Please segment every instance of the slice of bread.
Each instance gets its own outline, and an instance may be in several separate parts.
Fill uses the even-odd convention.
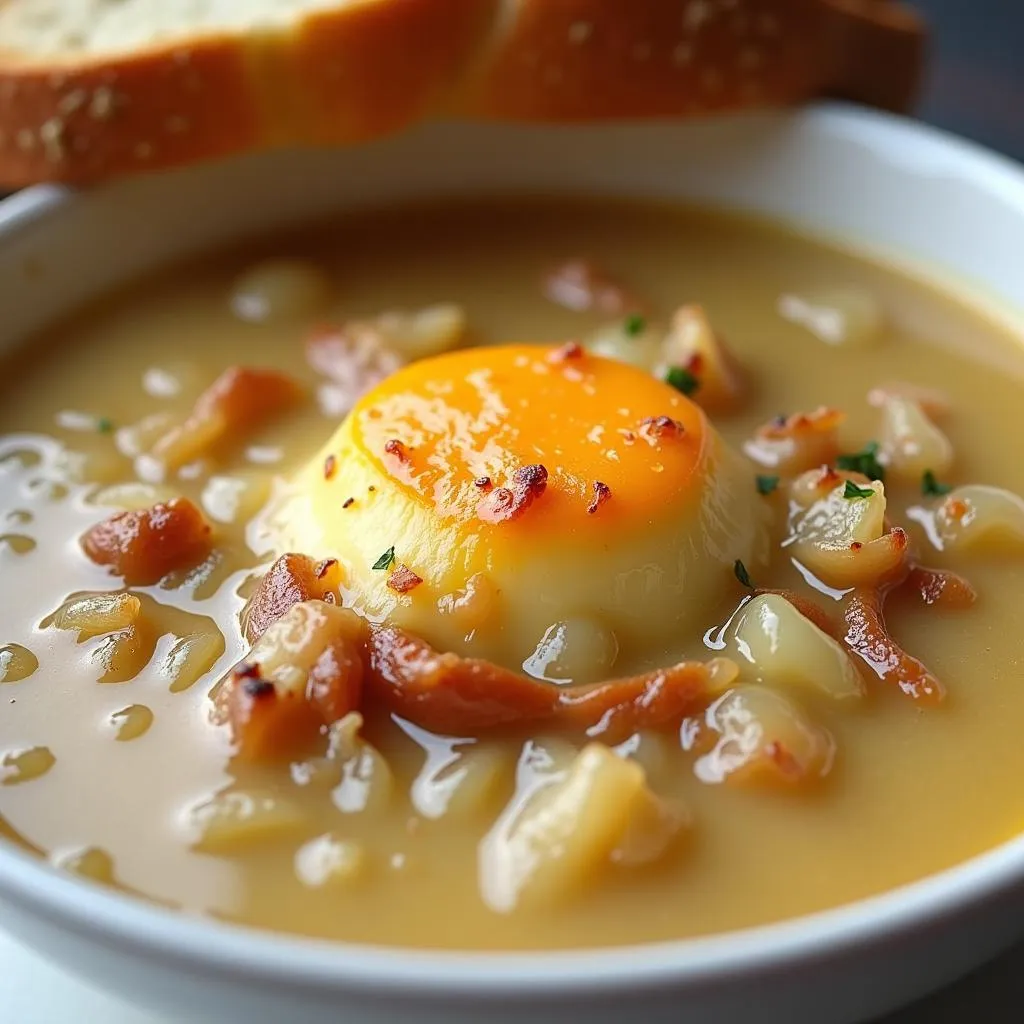
[[[896,110],[910,105],[922,70],[925,38],[922,22],[896,0],[0,0],[0,185],[17,186],[45,180],[83,182],[177,165],[275,145],[352,143],[391,132],[427,117],[463,116],[545,121],[692,116],[795,103],[820,95],[836,95]]]

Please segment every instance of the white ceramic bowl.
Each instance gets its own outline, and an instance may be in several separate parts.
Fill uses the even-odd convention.
[[[36,188],[0,204],[0,347],[7,347],[95,294],[165,262],[226,241],[363,205],[422,196],[515,190],[676,197],[760,211],[939,276],[989,304],[1024,330],[1024,287],[1024,170],[964,143],[901,120],[839,107],[822,107],[807,112],[684,127],[663,124],[567,129],[436,125],[359,150],[276,154],[76,194]],[[343,1020],[359,1024],[560,1021],[731,1024],[755,1017],[760,1024],[846,1024],[891,1009],[972,968],[1024,932],[1024,835],[959,867],[880,897],[805,918],[719,937],[606,951],[533,955],[437,954],[330,944],[254,932],[173,913],[82,884],[0,843],[0,921],[63,965],[135,1000],[189,1019],[299,1024]],[[0,614],[16,599],[0,584]]]

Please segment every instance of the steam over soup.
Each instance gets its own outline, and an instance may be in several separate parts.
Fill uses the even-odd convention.
[[[977,312],[899,274],[758,223],[660,207],[536,202],[414,208],[368,215],[177,270],[79,316],[11,358],[0,389],[0,823],[4,836],[91,880],[221,918],[321,937],[432,947],[549,948],[658,940],[753,925],[850,901],[946,867],[1015,834],[1024,819],[1024,705],[1018,611],[1024,531],[1024,465],[1013,444],[1024,352]]]

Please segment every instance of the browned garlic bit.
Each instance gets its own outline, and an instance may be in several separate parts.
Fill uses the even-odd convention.
[[[902,481],[917,484],[925,473],[945,474],[953,464],[954,452],[952,444],[942,431],[932,420],[919,402],[906,397],[888,396],[882,403],[881,449],[887,471]]]
[[[904,566],[908,543],[907,533],[899,527],[887,528],[885,488],[881,481],[870,481],[864,475],[826,470],[811,470],[793,482],[790,492],[797,510],[791,519],[789,536],[785,542],[788,552],[826,585],[840,589],[859,586],[880,585],[892,580]]]
[[[663,343],[661,372],[663,376],[672,367],[681,368],[691,373],[697,384],[692,396],[695,401],[710,412],[722,414],[736,410],[747,391],[747,384],[739,363],[724,341],[713,329],[703,308],[696,305],[680,307],[673,317],[670,330]]]
[[[844,414],[835,409],[821,407],[810,413],[799,413],[786,417],[781,416],[760,427],[752,438],[744,443],[744,451],[748,457],[759,465],[787,476],[803,472],[818,466],[831,464],[839,453],[838,428],[845,418]]]

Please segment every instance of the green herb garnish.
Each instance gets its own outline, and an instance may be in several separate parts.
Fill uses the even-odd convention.
[[[665,374],[665,382],[686,396],[694,394],[700,388],[700,381],[693,373],[684,367],[675,366],[669,368]]]
[[[780,479],[778,476],[772,476],[758,475],[756,478],[756,486],[759,494],[766,496],[771,494],[777,489]]]
[[[869,487],[865,488],[860,487],[852,481],[847,480],[844,489],[843,497],[848,500],[858,500],[871,498],[875,493],[874,489]]]
[[[884,481],[885,473],[885,467],[876,459],[880,447],[877,442],[871,441],[859,452],[839,455],[836,460],[837,468],[848,471],[860,473],[873,480]]]
[[[734,562],[734,574],[739,583],[746,588],[753,590],[754,588],[747,569],[742,561],[738,559]]]
[[[926,470],[923,474],[921,484],[922,493],[926,496],[940,496],[948,494],[952,489],[951,485],[941,483],[936,478],[934,474],[931,470]]]
[[[396,560],[394,544],[383,553],[372,566],[372,569],[378,571],[387,570]]]
[[[639,314],[631,314],[625,318],[624,329],[627,336],[632,337],[637,337],[645,331],[647,326],[645,317]]]
[[[99,433],[108,434],[112,432],[114,428],[112,420],[107,417],[99,417],[96,422],[96,428]]]

